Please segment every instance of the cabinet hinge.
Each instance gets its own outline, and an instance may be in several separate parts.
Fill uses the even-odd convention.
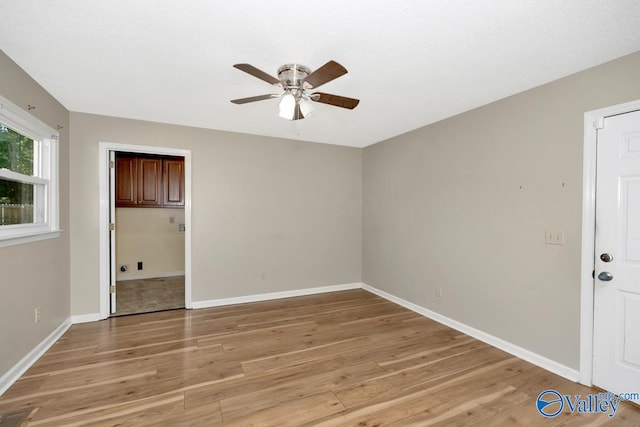
[[[116,292],[116,287],[115,285],[111,285],[109,289],[110,294],[112,294]]]
[[[114,231],[115,229],[115,225],[114,223],[110,223],[109,226],[109,231]]]

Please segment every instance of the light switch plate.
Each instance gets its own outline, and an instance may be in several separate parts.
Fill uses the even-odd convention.
[[[563,231],[555,230],[546,230],[545,233],[545,244],[562,245],[564,244],[564,235]]]

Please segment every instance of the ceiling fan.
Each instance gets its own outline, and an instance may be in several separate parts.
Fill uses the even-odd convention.
[[[350,109],[354,109],[359,103],[358,99],[351,98],[320,92],[307,92],[331,81],[347,73],[346,68],[334,61],[330,61],[313,72],[307,67],[297,64],[287,64],[280,67],[277,71],[277,78],[270,75],[249,64],[235,64],[234,67],[266,82],[281,87],[283,92],[276,94],[269,94],[231,100],[235,104],[242,104],[281,97],[279,116],[289,120],[298,120],[310,115],[313,110],[312,101]]]

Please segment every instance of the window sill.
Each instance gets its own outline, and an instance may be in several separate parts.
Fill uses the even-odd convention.
[[[53,231],[39,232],[27,234],[23,234],[14,236],[4,236],[0,237],[0,248],[5,247],[28,243],[44,240],[56,238],[60,237],[62,230],[55,230]]]

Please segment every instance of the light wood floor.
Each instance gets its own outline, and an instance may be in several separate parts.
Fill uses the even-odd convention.
[[[563,379],[526,362],[362,290],[355,290],[319,295],[191,311],[180,310],[114,318],[99,322],[75,325],[0,398],[0,414],[24,408],[33,408],[28,426],[138,426],[227,425],[250,426],[352,425],[356,426],[411,425],[553,426],[558,425],[640,425],[640,409],[623,403],[613,420],[602,414],[572,414],[567,410],[554,419],[545,419],[535,410],[535,400],[540,392],[551,387],[564,394],[586,394],[599,392]]]

